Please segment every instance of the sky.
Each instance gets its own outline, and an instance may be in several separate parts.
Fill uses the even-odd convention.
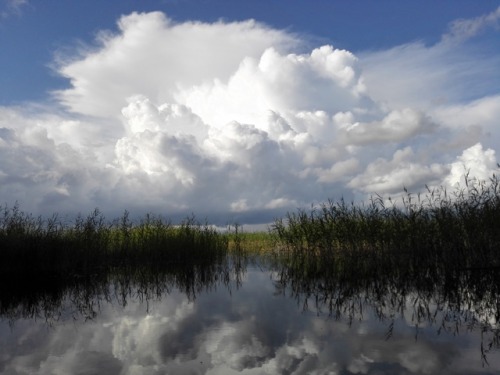
[[[133,0],[115,1],[0,0],[0,205],[10,207],[18,202],[22,210],[37,215],[90,213],[96,206],[109,218],[120,216],[125,209],[138,216],[149,212],[177,220],[193,214],[219,226],[234,223],[249,225],[268,223],[290,211],[338,198],[362,202],[374,194],[396,197],[405,189],[417,193],[427,186],[454,189],[467,171],[470,177],[485,181],[498,171],[500,143],[500,1],[335,1]]]

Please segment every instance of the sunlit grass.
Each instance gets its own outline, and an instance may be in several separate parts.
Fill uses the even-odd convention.
[[[230,252],[243,252],[248,255],[263,256],[271,254],[274,248],[277,244],[278,237],[273,233],[269,232],[248,232],[242,231],[237,225],[235,229],[228,231],[227,235],[228,243],[228,248]]]

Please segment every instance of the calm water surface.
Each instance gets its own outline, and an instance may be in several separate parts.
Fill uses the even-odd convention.
[[[0,374],[297,374],[498,374],[500,370],[500,352],[494,334],[497,324],[489,311],[478,311],[472,305],[455,315],[430,299],[421,305],[418,294],[409,293],[402,299],[385,297],[375,303],[361,293],[346,298],[334,307],[314,294],[294,292],[289,285],[280,285],[278,275],[255,266],[246,269],[240,281],[212,283],[191,294],[174,287],[154,293],[145,293],[132,287],[124,294],[111,288],[107,297],[88,299],[85,306],[77,306],[67,298],[59,310],[36,318],[3,317],[0,322]]]

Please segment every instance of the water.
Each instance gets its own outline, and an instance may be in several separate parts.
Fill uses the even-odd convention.
[[[254,266],[248,266],[239,276],[207,278],[205,283],[187,284],[169,282],[140,287],[136,283],[105,287],[97,295],[74,289],[61,294],[56,298],[26,302],[3,316],[0,322],[0,374],[218,374],[497,374],[500,370],[500,352],[498,346],[498,324],[489,305],[453,308],[449,302],[441,297],[413,290],[403,293],[399,290],[389,290],[377,296],[373,290],[330,291],[319,293],[325,285],[297,285],[281,278],[280,273]]]

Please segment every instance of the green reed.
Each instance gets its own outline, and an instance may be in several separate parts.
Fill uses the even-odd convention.
[[[78,215],[73,222],[63,223],[56,214],[47,220],[21,211],[18,204],[10,208],[2,206],[0,220],[0,315],[14,319],[19,316],[30,317],[42,316],[49,320],[55,320],[65,300],[69,298],[78,311],[89,318],[94,314],[99,298],[113,298],[125,302],[132,292],[142,295],[147,299],[154,295],[159,296],[176,288],[193,300],[201,290],[223,283],[227,285],[233,277],[240,279],[244,268],[233,270],[228,255],[228,237],[206,223],[199,223],[193,215],[175,225],[159,216],[149,214],[137,221],[132,221],[127,211],[119,218],[108,222],[98,208],[86,216]],[[109,297],[110,284],[115,296]]]
[[[428,189],[425,194],[412,194],[406,190],[400,201],[375,195],[367,204],[357,205],[341,200],[337,202],[331,201],[311,209],[288,213],[285,218],[275,220],[271,230],[277,235],[279,245],[274,250],[281,260],[308,273],[337,272],[350,272],[355,269],[357,273],[404,272],[416,273],[437,272],[444,270],[491,269],[500,269],[500,186],[498,177],[494,175],[488,182],[472,180],[465,176],[465,186],[450,193],[444,188]]]
[[[482,340],[480,349],[483,366],[488,364],[487,353],[500,348],[500,187],[498,178],[494,175],[488,182],[465,178],[465,185],[449,193],[445,188],[429,189],[423,194],[411,194],[405,188],[404,195],[398,201],[376,195],[367,203],[359,205],[342,200],[335,202],[331,200],[319,206],[288,213],[285,218],[275,220],[271,230],[277,238],[272,266],[277,292],[292,295],[303,308],[327,313],[336,319],[345,319],[350,322],[361,319],[371,309],[380,320],[387,322],[386,338],[391,338],[397,317],[410,315],[418,336],[418,326],[430,324],[440,332],[447,331],[455,335],[464,330],[481,330]]]
[[[11,208],[1,207],[3,214],[0,218],[0,274],[1,278],[40,278],[44,280],[77,277],[111,271],[118,268],[207,266],[223,260],[227,253],[228,240],[208,224],[201,224],[193,217],[186,218],[180,225],[175,225],[159,216],[147,215],[136,224],[131,221],[127,210],[120,219],[108,222],[97,208],[87,216],[78,215],[72,223],[64,224],[56,214],[47,220],[22,212],[17,204]]]

